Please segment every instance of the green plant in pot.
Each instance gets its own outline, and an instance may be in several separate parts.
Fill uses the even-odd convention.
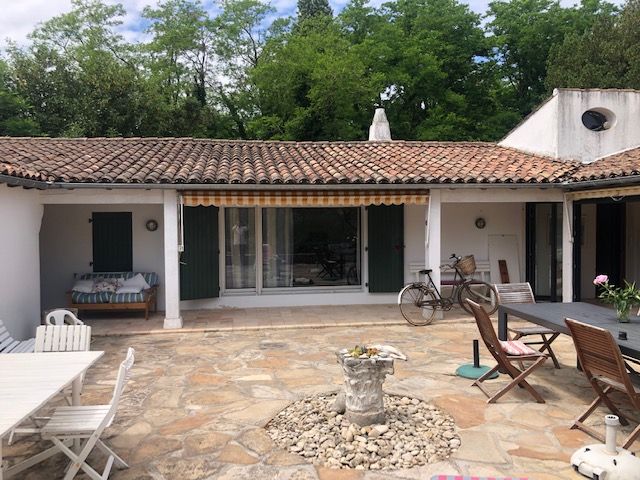
[[[609,284],[609,280],[607,275],[598,275],[593,281],[594,284],[602,289],[598,297],[608,303],[613,304],[616,310],[618,321],[624,323],[629,322],[629,312],[633,306],[640,303],[640,290],[636,288],[635,283],[630,283],[624,280],[624,287],[619,287]]]

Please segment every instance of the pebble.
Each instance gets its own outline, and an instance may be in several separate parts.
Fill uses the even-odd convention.
[[[292,403],[269,422],[265,428],[270,437],[280,446],[314,464],[332,468],[366,470],[391,470],[416,467],[441,461],[447,458],[460,447],[461,442],[452,418],[434,406],[415,398],[385,395],[386,424],[361,427],[348,422],[343,416],[333,410],[336,398],[334,394],[311,397]]]

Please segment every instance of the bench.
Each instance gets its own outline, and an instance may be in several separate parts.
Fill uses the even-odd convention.
[[[476,258],[476,270],[474,277],[476,280],[490,283],[490,262],[487,260],[482,260],[478,261]],[[454,274],[454,269],[443,269],[441,275],[441,286],[454,286],[453,278]],[[419,278],[418,271],[425,269],[424,263],[418,262],[409,262],[409,271]],[[441,265],[447,265],[451,263],[451,260],[442,260]]]
[[[30,353],[34,351],[35,343],[35,338],[22,341],[16,340],[12,337],[4,325],[1,319],[0,321],[0,354],[11,353]]]
[[[68,307],[84,311],[144,311],[145,315],[145,319],[148,319],[150,311],[155,312],[157,309],[157,291],[159,283],[159,279],[157,274],[152,272],[111,272],[107,273],[86,273],[79,276],[79,280],[88,280],[101,278],[106,279],[112,279],[116,278],[126,280],[140,273],[151,288],[143,290],[139,293],[128,293],[106,292],[85,293],[74,291],[67,292]]]

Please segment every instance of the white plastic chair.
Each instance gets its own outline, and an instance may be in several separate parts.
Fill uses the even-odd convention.
[[[23,341],[15,340],[8,331],[0,319],[0,354],[7,353],[31,353],[34,349],[35,339],[33,338]]]
[[[67,324],[74,325],[85,325],[73,312],[65,309],[58,309],[50,312],[46,316],[45,321],[45,325],[58,325],[58,326]]]
[[[42,438],[53,442],[54,446],[71,459],[70,463],[63,480],[70,480],[74,478],[81,468],[93,480],[102,480],[107,479],[114,463],[118,468],[128,468],[127,464],[106,445],[100,438],[105,429],[111,425],[115,417],[120,399],[131,369],[134,363],[134,348],[129,348],[125,359],[120,365],[112,399],[108,405],[75,406],[59,407],[55,409],[52,416],[43,427],[41,431]],[[109,457],[101,475],[86,462],[87,457],[96,446]],[[70,440],[82,440],[80,452],[76,454],[68,445]]]

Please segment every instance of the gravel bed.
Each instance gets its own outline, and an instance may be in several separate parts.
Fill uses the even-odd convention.
[[[361,427],[349,423],[342,415],[331,410],[336,394],[329,394],[306,398],[291,404],[270,421],[265,428],[276,444],[292,453],[302,456],[313,464],[334,468],[366,470],[389,470],[419,466],[437,462],[447,458],[460,447],[460,439],[453,420],[449,415],[430,404],[414,398],[385,395],[384,400],[386,415],[386,424]]]

